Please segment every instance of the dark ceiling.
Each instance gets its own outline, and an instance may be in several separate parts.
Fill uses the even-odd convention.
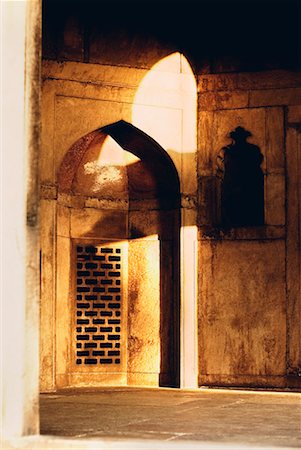
[[[185,53],[196,68],[207,67],[207,71],[222,71],[227,65],[235,70],[257,70],[271,68],[301,69],[301,2],[291,0],[243,0],[239,1],[217,0],[206,1],[202,0],[109,0],[105,1],[99,0],[65,1],[43,0],[43,22],[45,30],[52,23],[52,29],[60,30],[69,15],[78,16],[85,34],[89,38],[89,30],[97,28],[103,37],[110,34],[113,52],[115,42],[112,36],[116,36],[116,44],[120,34],[127,35],[129,42],[134,35],[142,40],[150,36],[161,44]]]

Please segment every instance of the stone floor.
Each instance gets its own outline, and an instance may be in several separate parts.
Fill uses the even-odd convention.
[[[295,393],[259,392],[232,390],[218,390],[204,389],[197,391],[165,389],[115,388],[106,388],[95,391],[66,391],[54,394],[42,394],[40,400],[41,434],[81,439],[144,439],[165,442],[168,449],[170,441],[182,441],[182,448],[186,448],[185,442],[213,443],[227,447],[231,444],[236,448],[247,446],[277,448],[301,448],[301,394]]]

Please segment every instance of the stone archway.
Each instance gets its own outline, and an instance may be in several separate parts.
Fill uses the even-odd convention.
[[[177,172],[170,158],[160,145],[143,132],[125,121],[120,121],[88,134],[76,142],[65,155],[58,173],[57,267],[56,316],[56,383],[58,388],[112,385],[179,386],[179,342],[180,338],[179,291],[179,262],[180,192]]]
[[[175,172],[180,185],[181,208],[180,223],[176,228],[180,235],[180,245],[174,247],[181,270],[177,268],[181,280],[179,297],[180,335],[177,339],[179,348],[174,353],[181,356],[179,364],[176,358],[172,358],[182,388],[197,387],[197,226],[196,113],[196,84],[193,72],[186,58],[181,53],[174,53],[161,60],[149,71],[144,72],[131,92],[122,80],[124,70],[114,70],[113,90],[116,79],[120,85],[117,96],[111,96],[112,90],[104,86],[90,84],[91,91],[87,91],[83,82],[88,73],[81,73],[79,82],[73,79],[60,83],[62,74],[57,74],[57,78],[46,78],[43,84],[43,112],[41,172],[41,278],[41,349],[40,353],[41,367],[41,391],[55,390],[57,385],[55,373],[66,374],[65,356],[55,343],[55,317],[60,317],[61,309],[55,307],[56,291],[62,292],[61,298],[68,299],[68,287],[64,283],[64,277],[56,268],[56,262],[70,253],[70,235],[83,237],[82,224],[86,225],[89,240],[97,230],[92,231],[83,211],[89,211],[91,216],[95,210],[96,228],[98,210],[112,210],[111,226],[124,222],[114,219],[118,211],[130,211],[133,236],[136,240],[152,236],[153,228],[138,230],[143,223],[139,218],[140,212],[136,208],[155,210],[147,213],[150,225],[162,221],[162,233],[166,231],[166,225],[174,222],[164,218],[171,198],[175,198],[171,188]],[[107,194],[107,188],[99,196],[92,194],[93,179],[110,173],[93,173],[93,161],[99,159],[94,155],[91,161],[82,159],[87,148],[91,150],[100,146],[107,135],[111,136],[111,143],[120,140],[120,145],[127,145],[123,140],[127,138],[123,130],[140,129],[139,136],[147,135],[149,142],[145,148],[156,154],[156,173],[162,179],[156,188],[159,195],[156,206],[156,198],[133,198],[138,179],[146,181],[152,178],[146,177],[141,167],[129,160],[140,157],[131,153],[131,149],[120,151],[127,159],[121,166],[126,166],[133,182],[133,192],[125,169],[115,194],[121,193],[125,185],[131,188],[123,191],[123,198],[116,204]],[[69,335],[62,326],[62,340],[67,341]],[[152,157],[146,163],[148,171],[152,172]],[[167,76],[173,82],[170,87],[163,83]],[[129,228],[118,239],[128,239]],[[133,146],[140,145],[136,137],[132,142]],[[171,164],[174,168],[167,173],[165,168]],[[120,119],[127,120],[127,126],[123,127]],[[165,212],[157,217],[155,209]],[[56,248],[62,248],[61,255],[56,254]],[[161,375],[161,384],[168,383]],[[165,247],[172,244],[168,237]],[[105,130],[107,123],[114,125]],[[55,361],[60,352],[63,357]],[[134,69],[129,69],[129,73],[135,73]],[[148,150],[144,150],[144,160]],[[81,163],[88,164],[84,169]],[[124,220],[128,227],[130,221]],[[60,242],[58,247],[55,236]],[[168,195],[163,195],[165,188]],[[103,73],[97,76],[102,79]]]

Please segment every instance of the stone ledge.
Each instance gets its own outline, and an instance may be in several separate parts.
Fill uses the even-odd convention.
[[[211,92],[203,93],[199,95],[199,100],[198,109],[201,111],[207,111],[228,109],[232,109],[247,108],[249,105],[249,95],[248,91],[244,91],[225,91]]]
[[[87,197],[79,195],[73,195],[69,194],[59,193],[58,196],[58,204],[67,207],[77,209],[91,208],[103,210],[103,209],[116,210],[128,210],[129,205],[126,199],[117,200],[112,198],[103,199],[105,198],[99,198]]]
[[[255,240],[259,241],[264,240],[270,240],[285,239],[286,235],[286,230],[285,226],[266,226],[260,227],[238,228],[232,228],[229,230],[223,230],[219,228],[200,226],[199,233],[199,240],[203,241],[214,240],[219,240],[217,241],[226,240]]]
[[[198,77],[199,92],[217,91],[250,90],[284,88],[300,87],[301,81],[301,72],[294,72],[283,70],[273,70],[275,71],[253,72],[249,72],[225,74],[218,74],[202,75]]]
[[[57,190],[57,186],[53,184],[42,184],[40,187],[40,199],[44,199],[53,200],[57,199],[58,194]]]
[[[85,439],[78,438],[73,439],[67,438],[60,438],[49,436],[30,436],[28,437],[9,439],[2,441],[3,449],[8,450],[61,450],[65,449],[70,450],[122,450],[164,450],[171,450],[175,449],[180,450],[254,450],[262,449],[267,450],[275,450],[276,447],[256,445],[218,443],[214,442],[186,440],[184,441],[172,441],[149,439],[121,439],[107,438],[101,439],[97,438]],[[282,450],[292,450],[292,447],[281,447]]]
[[[199,99],[198,106],[199,112],[204,111],[211,111],[233,109],[239,109],[260,107],[283,106],[293,106],[301,104],[301,88],[284,88],[282,89],[268,89],[252,90],[246,91],[246,90],[207,92],[199,94]]]
[[[88,63],[72,62],[58,62],[50,60],[43,60],[42,65],[42,79],[57,79],[97,84],[101,83],[116,84],[120,84],[120,80],[122,80],[124,86],[137,87],[149,70],[143,69],[138,69],[126,67],[121,67],[106,65]]]
[[[249,103],[249,107],[270,106],[300,105],[301,103],[301,88],[288,88],[284,89],[276,89],[258,90],[250,91]]]

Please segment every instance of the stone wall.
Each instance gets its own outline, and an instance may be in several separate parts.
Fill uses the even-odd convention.
[[[151,18],[139,27],[136,5],[122,11],[127,19],[120,22],[116,11],[116,22],[92,20],[93,10],[88,8],[80,15],[80,2],[71,10],[63,6],[58,21],[49,2],[44,5],[43,115],[41,171],[42,223],[42,343],[41,347],[42,389],[48,390],[56,388],[54,359],[56,286],[56,235],[68,207],[77,218],[85,214],[84,226],[90,228],[92,215],[97,216],[104,205],[103,199],[80,193],[68,200],[67,209],[57,206],[57,200],[66,201],[57,191],[57,172],[70,146],[88,132],[122,119],[134,124],[158,142],[167,152],[179,174],[181,195],[181,253],[180,262],[181,298],[180,318],[181,376],[186,387],[200,385],[274,387],[298,386],[301,361],[300,332],[300,177],[300,134],[301,76],[296,55],[297,46],[293,27],[285,34],[272,29],[281,15],[276,7],[274,25],[260,22],[257,37],[252,41],[240,25],[241,43],[231,39],[235,34],[226,34],[224,44],[218,43],[216,37],[206,46],[205,34],[196,35],[197,26],[183,38],[174,29],[172,22],[179,23],[180,15],[169,8],[162,10],[156,31],[152,25]],[[264,182],[264,223],[259,226],[224,227],[221,221],[221,188],[218,174],[221,149],[231,143],[228,133],[241,126],[252,135],[246,141],[257,146],[263,158],[261,166]],[[149,235],[154,229],[156,207],[145,197],[142,203],[149,213],[143,219],[132,210],[132,220]],[[284,47],[290,43],[288,53],[276,46],[280,35]],[[183,15],[195,25],[192,8]],[[261,40],[269,31],[276,40]],[[133,248],[133,256],[140,246],[139,240]],[[131,325],[135,328],[137,324],[131,316]],[[134,277],[142,277],[131,268]],[[87,185],[79,182],[80,190]],[[261,17],[269,12],[263,9]]]
[[[280,71],[241,73],[199,76],[198,133],[199,214],[198,218],[200,246],[199,261],[200,298],[199,305],[199,384],[266,386],[288,386],[297,382],[292,375],[297,373],[289,366],[299,366],[300,356],[300,339],[293,335],[299,315],[295,309],[300,300],[298,275],[292,280],[290,261],[300,253],[300,235],[297,230],[300,225],[296,206],[300,199],[300,182],[290,182],[300,164],[297,141],[291,144],[292,135],[298,127],[301,100],[300,73]],[[228,133],[237,126],[242,126],[253,134],[247,140],[258,146],[263,154],[262,168],[264,176],[264,226],[223,229],[219,221],[219,192],[216,187],[218,162],[217,157],[221,148],[231,142]],[[296,200],[289,200],[292,194]],[[290,166],[293,160],[295,169]],[[289,288],[288,281],[294,285]]]

